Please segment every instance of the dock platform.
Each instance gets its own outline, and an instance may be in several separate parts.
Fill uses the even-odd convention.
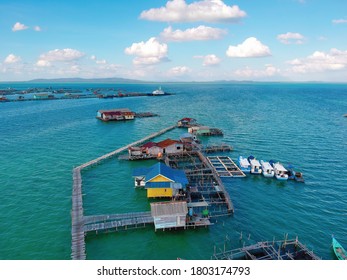
[[[235,163],[230,157],[224,156],[208,156],[207,159],[219,177],[244,177],[246,176]]]

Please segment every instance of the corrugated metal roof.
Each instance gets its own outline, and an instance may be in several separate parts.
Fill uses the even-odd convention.
[[[102,113],[117,112],[131,112],[130,109],[126,108],[119,108],[115,109],[111,109],[103,110],[98,110],[98,112]]]
[[[146,148],[150,148],[157,145],[157,143],[153,142],[148,142],[141,146],[141,147]]]
[[[151,203],[151,213],[152,217],[170,216],[187,215],[188,211],[187,204],[185,201],[181,201],[177,202],[167,202]]]
[[[179,141],[170,139],[165,139],[167,140],[164,140],[160,142],[157,143],[157,146],[161,148],[165,148],[174,144],[179,143],[180,143]]]
[[[177,183],[181,183],[183,185],[188,184],[188,180],[185,174],[182,170],[173,169],[160,162],[151,167],[149,172],[146,175],[146,181],[148,181],[159,175],[161,175]]]

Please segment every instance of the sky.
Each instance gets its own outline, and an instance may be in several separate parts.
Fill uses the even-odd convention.
[[[131,0],[124,1],[102,0],[89,1],[73,0],[68,1],[30,0],[0,0],[0,81],[26,81],[38,78],[105,78],[116,77],[149,81],[211,81],[222,80],[347,82],[347,0],[268,0],[264,1],[244,0],[158,0],[145,1]]]

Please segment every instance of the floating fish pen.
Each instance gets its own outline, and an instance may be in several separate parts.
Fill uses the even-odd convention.
[[[246,176],[234,162],[230,157],[224,156],[209,156],[207,158],[209,162],[217,174],[221,177],[244,177]]]
[[[159,116],[158,114],[150,112],[142,112],[140,113],[135,113],[135,117],[137,118],[141,118],[152,117]]]
[[[297,239],[289,240],[271,241],[259,242],[255,244],[236,249],[230,250],[226,250],[224,245],[224,250],[218,253],[214,252],[212,259],[219,260],[319,260],[320,258],[311,251]]]
[[[229,152],[233,150],[232,146],[225,144],[221,144],[219,145],[209,145],[202,148],[201,151],[204,153],[208,153],[225,152]]]
[[[223,131],[217,128],[211,128],[207,126],[192,126],[188,128],[188,132],[195,135],[202,136],[221,136],[223,135]]]
[[[234,210],[229,194],[225,189],[224,184],[208,162],[205,156],[200,151],[196,151],[192,152],[186,152],[179,155],[167,155],[165,158],[165,163],[172,168],[178,168],[184,170],[188,180],[188,184],[186,193],[187,201],[192,207],[193,211],[201,213],[202,211],[207,210],[206,214],[210,217],[214,217],[226,215],[230,215]]]

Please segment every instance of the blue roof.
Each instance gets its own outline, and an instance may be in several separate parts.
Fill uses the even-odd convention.
[[[148,181],[157,176],[160,175],[164,176],[171,180],[175,182],[180,183],[183,185],[188,184],[188,180],[185,174],[182,170],[173,169],[160,162],[151,167],[149,171],[146,175],[146,181]]]

